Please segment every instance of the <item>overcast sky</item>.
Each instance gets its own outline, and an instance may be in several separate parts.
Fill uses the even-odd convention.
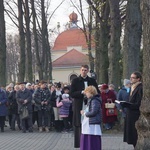
[[[72,2],[71,4],[70,0],[65,0],[63,4],[57,9],[53,16],[51,20],[48,28],[50,29],[48,30],[55,28],[57,26],[57,22],[60,22],[60,31],[62,32],[64,29],[66,23],[69,22],[69,16],[73,11],[78,14],[78,21],[79,19],[78,25],[82,26],[81,25],[81,18],[77,11],[75,7],[73,7]],[[12,22],[7,15],[6,13],[5,17],[6,23],[6,32],[9,33],[14,33],[18,32],[18,30],[14,24]],[[56,7],[60,4],[62,0],[49,0],[50,3],[51,1],[51,3],[49,10],[50,15]],[[87,14],[87,5],[85,1],[86,0],[81,0],[83,1],[84,13]],[[72,0],[76,5],[77,7],[79,0]],[[14,7],[14,11],[16,11],[16,14],[18,13],[16,8],[16,10],[15,9]],[[7,1],[9,0],[5,0]],[[16,1],[17,3],[17,0]]]

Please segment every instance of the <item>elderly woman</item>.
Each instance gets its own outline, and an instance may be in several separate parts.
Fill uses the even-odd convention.
[[[101,134],[102,136],[101,127],[101,120],[102,116],[101,111],[101,100],[99,94],[97,93],[97,89],[93,86],[89,86],[84,90],[84,94],[87,96],[88,100],[87,107],[86,106],[85,110],[81,110],[81,114],[83,118],[82,125],[82,129],[80,143],[80,150],[101,150]]]
[[[116,96],[114,92],[111,90],[109,90],[109,88],[107,84],[103,84],[101,88],[101,92],[102,104],[102,110],[103,118],[103,122],[105,126],[105,129],[108,130],[112,128],[114,124],[117,119],[117,116],[114,111],[114,114],[108,115],[107,111],[111,111],[109,110],[115,111],[115,108],[109,109],[104,106],[106,105],[104,104],[113,102],[116,100]]]
[[[7,114],[7,110],[6,106],[7,98],[5,91],[3,91],[0,87],[0,122],[1,132],[4,132],[4,125],[5,117]]]

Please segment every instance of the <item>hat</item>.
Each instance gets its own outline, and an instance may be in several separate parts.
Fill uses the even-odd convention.
[[[8,85],[13,88],[15,86],[13,85],[15,84],[11,83]]]
[[[123,84],[124,86],[128,84],[131,84],[131,81],[128,79],[124,79]]]
[[[69,94],[63,94],[62,97],[62,99],[66,99],[69,98]]]
[[[6,91],[10,88],[11,88],[13,87],[9,85],[7,86],[6,87]]]
[[[100,84],[99,83],[98,88],[102,87],[102,84]]]
[[[101,89],[105,90],[108,89],[108,85],[106,84],[102,84],[102,85]]]
[[[57,84],[56,82],[56,87],[59,88],[61,88],[61,83],[59,81]]]
[[[26,89],[28,86],[31,86],[31,83],[27,83],[26,85]]]

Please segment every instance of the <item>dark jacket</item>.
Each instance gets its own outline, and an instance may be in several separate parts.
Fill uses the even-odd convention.
[[[87,76],[87,77],[88,78],[84,79],[80,76],[78,77],[74,79],[73,79],[70,90],[70,96],[74,99],[73,106],[73,118],[74,126],[81,126],[81,116],[80,112],[82,109],[82,107],[84,96],[81,92],[84,90],[84,81],[87,81],[88,82],[88,86],[92,85],[95,86],[95,87],[97,90],[99,94],[100,92],[98,88],[98,86],[95,79],[91,78]]]
[[[122,89],[120,89],[117,95],[117,100],[122,101],[129,101],[130,91],[128,93],[127,90],[125,87],[122,87]],[[116,104],[116,105],[119,111],[121,108],[122,112],[122,117],[125,117],[126,115],[126,108],[123,108],[120,104]]]
[[[139,119],[140,113],[139,107],[140,109],[140,107],[143,94],[143,91],[142,84],[139,84],[135,89],[132,94],[129,98],[129,102],[133,103],[131,104],[133,105],[128,105],[128,106],[126,114],[125,122],[124,135],[124,142],[128,142],[126,143],[131,144],[136,145],[137,139],[137,131],[135,127],[135,122]]]
[[[16,96],[17,101],[18,105],[18,111],[20,114],[20,110],[23,108],[21,107],[27,106],[27,108],[30,114],[31,112],[32,114],[32,102],[31,104],[32,98],[32,94],[29,90],[25,88],[25,90],[23,91],[21,90],[17,91]],[[26,101],[27,99],[27,103],[25,104],[23,104],[25,99]]]
[[[5,91],[3,91],[0,87],[0,116],[6,116],[7,114],[7,109],[6,102],[7,104],[7,99]]]
[[[52,107],[56,107],[56,98],[57,100],[56,90],[52,91],[54,92],[51,92],[50,100],[50,104]]]
[[[11,91],[13,92],[9,93],[8,98],[8,103],[9,113],[14,114],[18,114],[18,106],[16,98],[16,91]]]
[[[38,88],[34,93],[33,99],[35,102],[35,111],[42,110],[42,109],[48,111],[50,111],[50,92],[48,88],[47,87],[44,89]],[[48,102],[48,105],[43,105],[42,107],[41,103],[42,101],[47,102]]]
[[[87,112],[85,113],[86,117],[89,117],[89,124],[101,124],[102,120],[102,114],[101,103],[100,96],[99,95],[95,95],[95,96],[91,98],[91,99],[87,105],[89,105],[89,112]]]

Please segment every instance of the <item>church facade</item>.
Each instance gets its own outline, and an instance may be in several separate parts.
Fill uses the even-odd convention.
[[[52,69],[53,82],[58,82],[69,83],[71,82],[73,78],[77,77],[80,73],[80,69],[81,65],[87,64],[89,65],[88,53],[88,49],[84,33],[83,32],[77,25],[77,18],[78,18],[77,14],[73,12],[69,15],[70,21],[70,28],[66,30],[59,34],[55,41],[54,46],[52,49],[51,53],[52,55],[52,65],[53,71]],[[93,52],[94,50],[94,45],[92,48]]]

